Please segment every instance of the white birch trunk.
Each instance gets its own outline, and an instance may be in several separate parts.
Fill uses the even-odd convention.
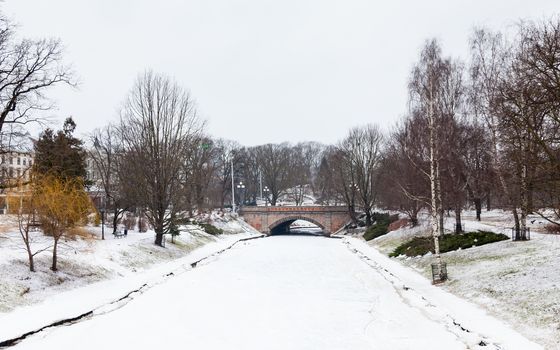
[[[436,140],[435,119],[433,108],[433,96],[431,96],[428,113],[430,138],[430,176],[431,198],[431,224],[432,234],[434,241],[434,250],[438,265],[441,265],[441,259],[439,241],[440,232],[439,227],[439,221],[440,209],[438,204],[438,200],[440,195],[439,190],[437,172],[438,174],[437,144]]]

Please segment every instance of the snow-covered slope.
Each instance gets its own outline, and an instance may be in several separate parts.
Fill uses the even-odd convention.
[[[20,306],[33,304],[49,298],[61,292],[104,280],[126,277],[146,270],[156,265],[181,258],[196,249],[209,243],[227,240],[229,236],[242,233],[249,234],[258,234],[243,221],[226,216],[214,215],[201,219],[209,221],[223,229],[225,234],[220,236],[213,236],[206,233],[198,226],[192,225],[182,227],[181,235],[175,238],[175,243],[171,243],[168,237],[165,249],[153,245],[154,231],[142,232],[129,231],[126,238],[115,238],[106,227],[105,240],[101,240],[101,229],[97,227],[87,227],[82,235],[74,240],[61,240],[59,248],[58,272],[50,271],[51,259],[50,249],[37,256],[35,262],[36,272],[28,272],[27,258],[19,232],[15,231],[13,218],[9,216],[1,216],[4,233],[0,233],[0,313],[10,311]],[[52,239],[37,233],[34,237],[33,249],[50,247]]]
[[[443,254],[443,258],[448,264],[448,271],[450,280],[441,287],[481,306],[491,314],[507,322],[526,336],[543,345],[548,349],[560,349],[560,264],[560,236],[539,233],[545,224],[543,220],[537,217],[530,217],[532,232],[530,241],[522,242],[505,241]],[[467,231],[483,230],[511,234],[511,214],[501,211],[483,212],[481,223],[476,221],[473,212],[466,212],[464,219]],[[368,243],[385,254],[390,253],[396,246],[416,235],[430,234],[426,216],[421,221],[420,227],[399,229]],[[422,257],[400,257],[396,260],[430,278],[430,265],[434,258],[428,254]],[[446,218],[446,228],[452,230],[454,218]]]

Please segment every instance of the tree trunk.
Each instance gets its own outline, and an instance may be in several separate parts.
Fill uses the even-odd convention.
[[[57,271],[57,252],[58,238],[55,237],[54,242],[53,249],[53,253],[51,270],[53,271]]]
[[[155,245],[163,247],[163,241],[165,229],[165,217],[166,212],[165,210],[161,210],[153,219],[153,223],[155,234],[155,242],[154,240]]]
[[[410,219],[411,227],[416,227],[418,224],[418,214],[419,210],[418,203],[417,201],[414,201],[411,207],[411,209],[408,213],[409,219]]]
[[[455,222],[456,220],[455,227],[455,233],[458,234],[463,232],[463,229],[461,219],[461,213],[462,209],[461,209],[460,205],[456,205],[455,210]]]
[[[155,241],[155,245],[163,247],[163,233],[161,232],[156,232]]]
[[[473,201],[475,206],[476,214],[476,221],[481,221],[482,202],[481,198],[477,197],[478,198],[474,198]]]
[[[117,230],[119,215],[119,211],[118,209],[114,209],[113,214],[113,224],[112,222],[113,230],[113,234],[115,234]]]
[[[443,208],[439,211],[438,220],[438,226],[439,236],[443,236],[444,234],[444,213]]]
[[[366,227],[368,227],[372,225],[372,217],[371,210],[369,208],[365,208],[366,222]]]
[[[486,209],[487,211],[491,211],[491,197],[490,192],[488,192],[486,198]]]
[[[27,252],[28,256],[29,268],[31,272],[35,272],[34,263],[34,256],[31,250],[31,246],[30,245],[29,240],[28,238],[25,242]]]
[[[411,217],[411,227],[416,227],[418,224],[418,219],[416,215],[415,215]]]
[[[433,107],[433,101],[430,101],[428,114],[429,122],[430,155],[430,173],[431,203],[431,227],[434,243],[434,251],[436,260],[441,274],[442,259],[441,259],[439,242],[440,232],[438,228],[439,224],[438,215],[443,219],[443,216],[441,210],[441,197],[438,174],[439,176],[439,164],[436,137],[436,125]]]
[[[29,268],[31,272],[35,272],[34,263],[34,258],[33,254],[29,254],[28,259],[29,257]]]
[[[514,225],[515,237],[516,239],[520,239],[520,224],[518,212],[516,207],[515,206],[512,210],[512,212],[514,219]]]
[[[348,212],[351,218],[352,222],[354,222],[356,225],[358,221],[357,219],[354,205],[350,204],[348,206]]]

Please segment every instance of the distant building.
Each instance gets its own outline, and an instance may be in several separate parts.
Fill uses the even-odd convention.
[[[27,182],[30,178],[30,174],[34,159],[34,152],[26,152],[10,151],[0,155],[0,179],[3,184],[7,184],[11,182],[22,180]]]
[[[11,149],[7,147],[0,148],[0,213],[8,213],[8,208],[6,198],[7,193],[20,183],[24,184],[30,180],[31,176],[31,170],[34,163],[34,144],[35,140],[27,136],[20,144],[18,147],[14,147]]]

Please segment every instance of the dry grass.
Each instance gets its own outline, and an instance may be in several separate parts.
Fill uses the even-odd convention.
[[[12,215],[9,214],[5,215],[1,215],[2,219],[1,221],[0,219],[0,235],[18,230],[17,217],[16,215]]]
[[[87,227],[76,227],[71,229],[70,229],[67,235],[65,236],[72,238],[76,238],[78,237],[82,239],[87,241],[91,241],[95,240],[95,235],[91,232],[89,231]]]

